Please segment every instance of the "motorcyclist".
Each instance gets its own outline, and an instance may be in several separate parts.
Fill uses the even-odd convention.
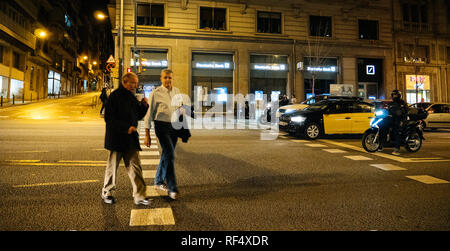
[[[391,125],[393,129],[393,134],[395,138],[395,148],[392,154],[395,155],[400,155],[400,148],[402,141],[403,136],[402,133],[402,128],[407,118],[408,106],[406,102],[402,98],[402,93],[398,90],[393,90],[391,94],[392,100],[393,102],[389,104],[388,109],[391,116]]]

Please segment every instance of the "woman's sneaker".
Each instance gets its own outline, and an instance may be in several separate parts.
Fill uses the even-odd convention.
[[[168,194],[171,199],[176,200],[178,196],[178,193],[176,192],[169,192],[169,194]]]
[[[136,206],[137,205],[141,205],[148,206],[151,204],[151,199],[141,199],[143,200],[139,200],[134,202]]]

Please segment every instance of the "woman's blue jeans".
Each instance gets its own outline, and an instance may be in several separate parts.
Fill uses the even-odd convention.
[[[171,123],[169,122],[154,121],[155,127],[155,133],[158,138],[160,144],[162,149],[161,157],[159,165],[156,174],[154,182],[155,185],[160,185],[166,183],[167,186],[170,192],[178,192],[175,173],[174,164],[174,157],[176,144],[178,139],[174,129],[173,128]]]

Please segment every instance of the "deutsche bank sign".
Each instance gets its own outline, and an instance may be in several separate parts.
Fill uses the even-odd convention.
[[[366,65],[366,74],[369,75],[375,75],[375,66],[373,65]]]

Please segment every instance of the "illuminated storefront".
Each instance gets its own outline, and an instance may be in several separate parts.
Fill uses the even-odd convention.
[[[428,75],[405,75],[406,87],[406,101],[411,104],[421,102],[431,102],[430,76]]]
[[[335,58],[318,58],[304,57],[304,74],[305,95],[308,99],[312,94],[314,89],[314,95],[323,94],[330,94],[330,84],[337,84],[337,76],[338,72],[337,59]]]
[[[20,80],[15,79],[11,79],[11,85],[10,94],[10,98],[14,97],[13,96],[17,98],[22,98],[24,89],[24,82]]]
[[[51,96],[58,95],[60,91],[61,83],[61,75],[57,72],[51,71],[50,69],[48,76],[48,94]]]
[[[357,58],[358,72],[358,96],[359,96],[365,99],[383,99],[386,98],[380,95],[383,82],[382,59],[377,59]]]
[[[278,95],[286,95],[287,87],[288,64],[287,61],[288,56],[284,55],[250,55],[250,93],[255,95],[255,100],[263,100],[263,95],[267,95],[267,101],[274,100],[278,100]]]
[[[2,76],[0,74],[0,96],[4,98],[7,98],[8,90],[8,79],[9,81],[8,77]]]
[[[130,64],[132,71],[136,73],[139,77],[139,92],[145,93],[145,97],[149,97],[151,92],[157,87],[161,85],[160,78],[161,70],[167,68],[169,64],[168,61],[168,49],[139,49],[141,50],[136,50],[134,55],[136,63],[135,65],[131,57],[131,64]]]
[[[203,102],[203,106],[211,106],[215,103],[219,102],[224,103],[233,101],[228,99],[227,94],[233,94],[234,56],[230,53],[214,53],[194,52],[192,55],[192,95],[194,100],[196,99]]]

